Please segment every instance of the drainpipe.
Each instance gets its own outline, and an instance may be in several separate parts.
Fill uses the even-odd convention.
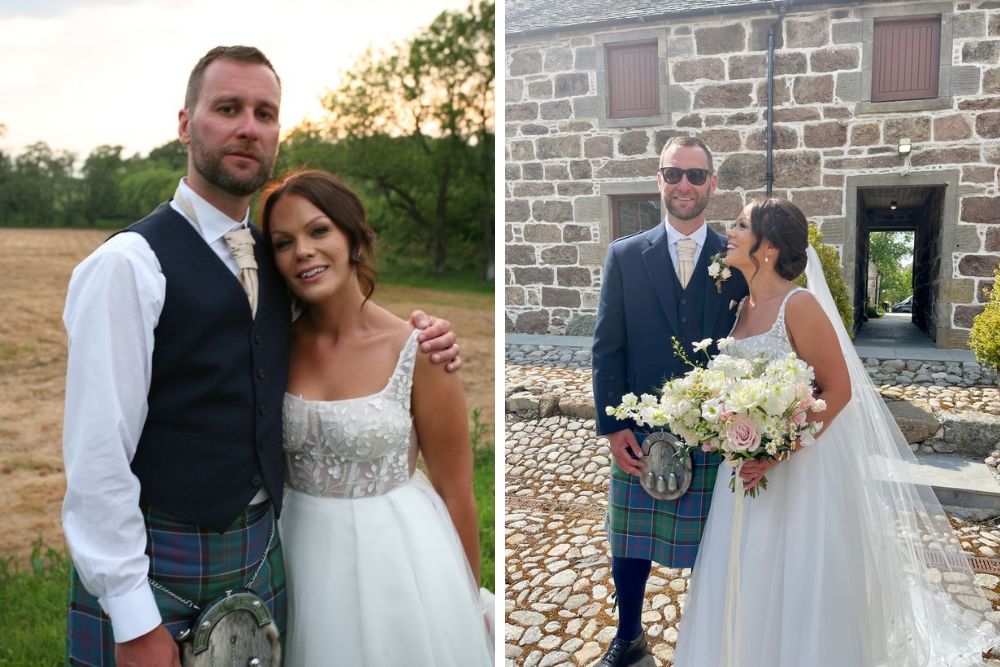
[[[774,179],[773,166],[773,146],[774,142],[773,131],[774,89],[774,41],[775,29],[782,23],[786,10],[786,3],[781,3],[778,8],[778,16],[768,29],[767,46],[768,53],[767,68],[767,110],[766,147],[766,196],[771,197]]]

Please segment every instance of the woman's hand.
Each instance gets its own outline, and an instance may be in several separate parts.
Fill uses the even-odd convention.
[[[774,459],[765,459],[763,460],[749,460],[744,462],[740,469],[740,475],[743,480],[744,488],[748,490],[757,485],[764,476],[780,462]]]

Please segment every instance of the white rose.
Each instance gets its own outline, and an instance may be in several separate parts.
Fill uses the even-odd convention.
[[[694,353],[700,352],[705,350],[712,344],[713,340],[712,338],[707,338],[693,344]]]

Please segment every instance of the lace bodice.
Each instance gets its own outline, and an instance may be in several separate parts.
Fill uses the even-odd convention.
[[[381,495],[409,480],[411,452],[415,453],[416,435],[410,410],[410,393],[419,331],[414,330],[401,351],[395,368],[386,386],[378,393],[368,396],[332,401],[307,400],[286,393],[284,403],[284,439],[286,483],[292,489],[315,496],[354,498]]]
[[[763,354],[767,359],[772,360],[783,358],[790,352],[795,352],[794,348],[788,337],[787,328],[785,324],[785,309],[788,298],[804,288],[795,288],[786,295],[780,305],[775,322],[767,332],[742,339],[737,339],[727,348],[726,353],[732,356],[747,359]],[[749,297],[745,297],[740,303],[730,336],[738,323],[741,310]]]

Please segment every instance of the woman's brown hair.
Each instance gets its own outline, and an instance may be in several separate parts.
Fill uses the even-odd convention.
[[[765,239],[778,249],[779,254],[774,268],[778,275],[787,280],[793,280],[803,272],[807,264],[808,224],[806,217],[797,206],[783,198],[762,198],[754,201],[749,215],[751,229],[756,238],[756,243],[750,250],[750,259],[759,271],[759,263],[753,255]]]

